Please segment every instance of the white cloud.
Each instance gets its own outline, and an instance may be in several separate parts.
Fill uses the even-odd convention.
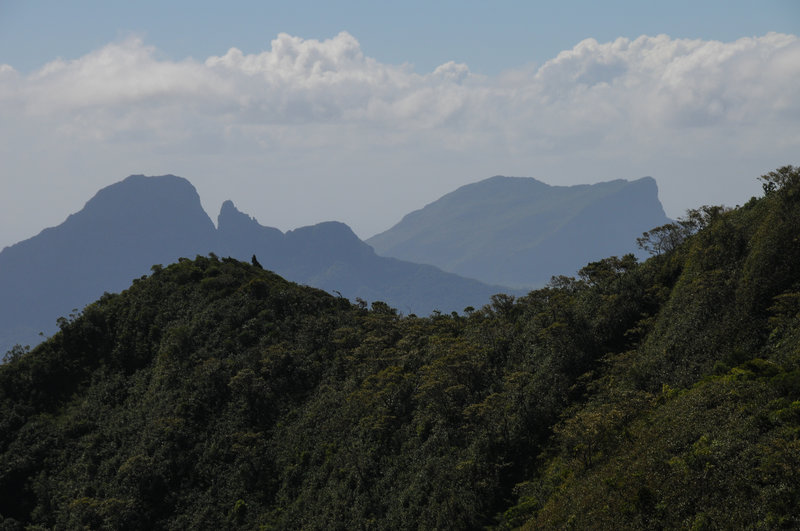
[[[456,185],[498,173],[530,174],[551,182],[580,182],[648,174],[658,178],[670,215],[701,202],[722,202],[710,196],[730,170],[753,167],[763,171],[793,161],[800,146],[800,42],[795,35],[770,34],[727,42],[675,39],[663,35],[601,43],[588,38],[537,68],[522,68],[495,78],[476,76],[466,65],[449,61],[429,73],[417,73],[408,65],[383,64],[366,55],[353,35],[343,32],[327,40],[304,39],[280,33],[267,51],[249,55],[235,48],[204,60],[167,61],[137,37],[110,44],[76,60],[56,60],[25,76],[9,65],[0,65],[0,139],[9,139],[0,150],[4,174],[39,175],[57,168],[77,168],[96,176],[79,190],[85,199],[101,180],[116,181],[129,172],[182,172],[195,182],[205,182],[215,200],[237,195],[235,190],[225,193],[214,172],[225,169],[230,187],[279,172],[308,183],[330,180],[355,188],[377,180],[376,197],[357,200],[382,205],[357,215],[345,195],[330,198],[334,206],[315,203],[315,215],[349,220],[365,236],[392,223],[403,213],[435,198],[422,194],[432,186],[430,176],[437,175],[436,192],[445,192]],[[264,201],[284,218],[275,221],[268,213],[252,211],[260,220],[287,228],[316,221],[300,204],[290,209],[279,203],[273,187]],[[685,188],[692,167],[709,186],[697,188],[698,200],[687,204]],[[33,154],[47,148],[47,163]],[[2,197],[0,207],[15,200]],[[719,175],[707,174],[715,166]]]
[[[282,34],[272,41],[270,51],[246,55],[235,47],[202,63],[191,60],[176,62],[159,59],[155,49],[134,38],[112,44],[74,61],[55,60],[23,80],[6,64],[0,72],[4,102],[21,101],[30,116],[69,113],[77,115],[103,111],[96,119],[134,112],[139,116],[162,113],[165,108],[194,120],[201,117],[230,124],[366,123],[402,129],[446,127],[452,114],[467,110],[477,123],[495,123],[498,115],[510,124],[540,135],[553,127],[580,135],[588,126],[616,127],[606,120],[621,119],[620,125],[638,124],[662,128],[753,122],[778,113],[796,113],[800,105],[796,92],[800,70],[800,46],[795,36],[773,34],[726,43],[695,40],[674,40],[664,35],[603,43],[588,39],[563,52],[534,72],[520,72],[509,86],[499,79],[473,77],[466,65],[447,62],[428,74],[417,74],[407,66],[385,65],[365,56],[355,38],[345,32],[320,42]],[[132,120],[127,127],[148,127],[148,120]],[[529,118],[546,117],[553,122],[530,124]],[[9,94],[9,85],[16,88],[16,94]]]

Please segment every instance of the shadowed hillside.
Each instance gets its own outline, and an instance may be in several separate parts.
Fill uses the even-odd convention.
[[[0,522],[4,529],[49,528],[174,529],[202,528],[405,529],[554,529],[797,528],[800,487],[796,479],[800,446],[800,170],[787,166],[762,177],[765,195],[734,210],[704,206],[640,240],[655,254],[642,264],[631,254],[587,263],[575,278],[562,276],[523,297],[495,296],[488,305],[463,315],[402,316],[383,302],[364,307],[315,289],[299,286],[251,264],[209,256],[161,267],[120,294],[103,296],[77,317],[60,321],[60,332],[29,353],[17,348],[0,368]]]

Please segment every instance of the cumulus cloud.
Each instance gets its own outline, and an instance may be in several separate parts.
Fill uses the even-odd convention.
[[[671,39],[664,35],[603,43],[588,38],[531,72],[521,72],[512,83],[472,75],[467,65],[447,62],[428,74],[418,74],[405,65],[386,65],[366,56],[354,36],[344,32],[322,41],[279,34],[268,51],[248,55],[235,48],[201,62],[189,59],[177,62],[160,59],[155,49],[136,38],[114,43],[73,61],[55,60],[22,80],[8,64],[0,67],[1,105],[21,104],[30,116],[65,113],[86,116],[98,111],[97,121],[134,112],[141,117],[170,108],[170,114],[184,112],[193,120],[201,117],[227,124],[246,123],[266,126],[302,123],[369,122],[376,126],[406,129],[447,127],[453,115],[468,112],[475,126],[506,123],[513,128],[539,135],[551,129],[578,134],[587,128],[625,124],[662,128],[751,123],[781,114],[796,115],[800,102],[796,96],[800,71],[800,46],[795,36],[774,34],[727,43],[708,41]],[[129,127],[148,127],[148,120],[130,120]]]
[[[542,86],[541,102],[563,103],[570,108],[581,107],[589,114],[596,112],[592,104],[596,102],[625,118],[627,123],[660,128],[706,126],[715,124],[740,125],[770,118],[781,106],[795,112],[800,106],[800,99],[794,96],[799,86],[797,76],[800,71],[800,47],[795,36],[770,34],[757,38],[744,38],[731,43],[694,40],[674,40],[664,35],[653,37],[643,36],[634,40],[622,39],[602,44],[592,39],[586,40],[544,64],[535,74],[533,84]]]
[[[344,32],[324,41],[279,34],[264,52],[247,54],[236,48],[204,60],[167,60],[138,37],[112,43],[75,60],[56,60],[29,74],[20,74],[10,65],[0,65],[0,138],[14,138],[13,146],[78,146],[105,150],[126,161],[157,156],[162,160],[211,153],[230,158],[230,165],[247,159],[304,173],[329,171],[333,160],[343,168],[392,149],[398,160],[384,159],[389,167],[407,163],[409,172],[426,173],[422,166],[437,161],[439,170],[464,171],[454,160],[483,161],[488,175],[469,175],[470,180],[514,169],[556,182],[555,168],[572,172],[571,182],[586,181],[585,170],[598,167],[598,177],[637,177],[630,174],[609,175],[615,166],[660,177],[670,157],[686,159],[683,167],[731,152],[765,158],[798,151],[800,109],[800,42],[797,36],[772,33],[728,42],[676,39],[663,35],[601,43],[587,38],[538,67],[507,72],[497,77],[476,76],[467,65],[450,61],[429,72],[416,72],[408,65],[385,64],[368,56],[354,36]],[[26,169],[24,156],[6,146],[6,154],[20,172]],[[766,169],[792,160],[772,160]],[[306,166],[296,161],[302,153]]]

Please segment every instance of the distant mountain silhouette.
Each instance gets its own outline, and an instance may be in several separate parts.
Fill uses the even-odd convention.
[[[147,274],[154,263],[169,263],[181,256],[195,256],[199,250],[210,250],[208,244],[215,236],[215,227],[203,209],[194,187],[187,180],[171,175],[153,179],[135,174],[116,184],[100,190],[79,212],[71,215],[59,226],[46,229],[36,236],[6,248],[0,252],[0,352],[16,343],[37,344],[39,331],[48,334],[54,332],[56,318],[67,315],[75,308],[81,308],[107,291],[120,291],[128,286],[132,279]]]
[[[551,186],[532,178],[496,176],[479,182],[463,186],[421,209],[407,215],[391,229],[366,240],[380,255],[435,265],[447,271],[488,283],[527,288],[541,287],[554,275],[571,275],[589,262],[610,256],[636,252],[636,238],[649,229],[669,222],[658,199],[656,181],[648,176],[634,181],[618,180],[591,185]]]
[[[360,297],[368,301],[381,300],[406,313],[428,314],[435,309],[447,312],[488,303],[492,294],[508,290],[443,272],[437,268],[378,256],[343,223],[328,222],[283,233],[278,229],[262,226],[249,216],[238,211],[230,200],[223,203],[217,229],[202,207],[196,189],[185,179],[171,175],[152,177],[134,175],[101,190],[77,213],[71,215],[61,225],[43,230],[39,235],[6,248],[0,252],[0,355],[16,343],[33,345],[40,341],[39,331],[49,335],[56,330],[56,319],[82,307],[107,292],[116,292],[126,289],[133,279],[149,273],[152,265],[172,263],[179,258],[214,253],[249,261],[254,254],[262,265],[293,281],[339,293],[348,298]]]
[[[282,233],[278,229],[262,226],[253,218],[237,210],[230,200],[223,203],[218,220],[218,231],[222,253],[245,261],[254,253],[262,266],[292,281],[339,293],[351,299],[358,297],[368,301],[381,300],[405,313],[430,314],[434,309],[444,312],[461,311],[468,306],[481,306],[489,302],[491,295],[501,292],[514,292],[505,287],[489,285],[442,271],[437,267],[377,256],[371,247],[359,239],[346,224],[338,222],[325,222]]]

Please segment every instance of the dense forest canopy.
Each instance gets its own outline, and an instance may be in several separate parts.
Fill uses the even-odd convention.
[[[477,528],[795,528],[799,526],[800,420],[800,171],[788,165],[762,177],[765,196],[733,209],[705,207],[644,235],[639,243],[653,255],[642,264],[630,255],[588,263],[577,277],[556,277],[548,286],[519,298],[498,294],[483,308],[426,317],[403,316],[384,303],[358,304],[298,285],[249,264],[210,255],[154,269],[121,294],[103,296],[80,314],[60,320],[60,332],[32,351],[14,349],[0,368],[0,513],[4,529],[34,527],[135,529],[238,528],[380,529]]]

